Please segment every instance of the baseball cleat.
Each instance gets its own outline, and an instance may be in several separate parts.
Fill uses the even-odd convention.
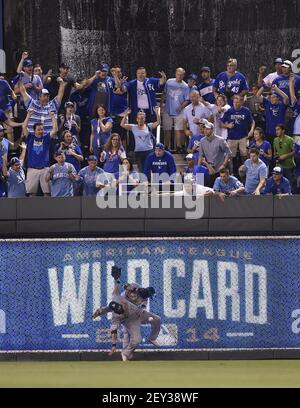
[[[128,360],[127,356],[125,356],[122,352],[121,354],[123,362],[127,362]]]
[[[95,319],[99,317],[103,314],[103,310],[104,309],[100,308],[98,309],[97,309],[93,315],[93,319]]]

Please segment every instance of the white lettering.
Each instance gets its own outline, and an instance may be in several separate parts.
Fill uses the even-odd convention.
[[[169,259],[164,261],[163,269],[164,283],[164,313],[166,317],[173,318],[181,318],[185,316],[186,310],[185,304],[185,300],[181,299],[176,301],[176,306],[177,307],[173,308],[172,286],[172,273],[175,268],[176,272],[176,276],[183,278],[185,277],[185,264],[183,260],[177,259]]]
[[[267,324],[267,273],[265,267],[250,264],[245,266],[245,287],[246,291],[245,296],[246,322],[256,324]],[[258,278],[258,315],[254,315],[254,282],[255,274]]]
[[[238,271],[238,267],[236,263],[230,262],[218,262],[218,310],[219,320],[227,320],[227,298],[231,298],[231,317],[232,321],[240,322],[240,303],[239,288]],[[231,273],[230,274],[230,286],[227,286],[227,272]]]
[[[205,308],[206,319],[214,319],[214,315],[212,297],[210,281],[209,270],[207,261],[194,261],[193,268],[193,272],[191,288],[190,308],[189,313],[189,318],[196,318],[197,314],[198,308]],[[199,298],[199,293],[202,286],[203,290],[203,298]]]

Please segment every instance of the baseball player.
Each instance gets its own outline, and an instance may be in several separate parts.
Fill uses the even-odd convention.
[[[136,284],[130,284],[126,285],[124,294],[121,294],[120,285],[121,270],[114,266],[112,270],[112,275],[115,281],[115,285],[113,293],[113,301],[106,307],[98,309],[93,315],[93,319],[113,311],[113,316],[111,328],[112,342],[112,349],[110,355],[116,351],[117,335],[117,330],[121,323],[124,327],[123,348],[122,354],[123,362],[132,359],[135,350],[141,342],[141,325],[151,323],[151,331],[149,341],[157,347],[159,347],[157,340],[160,330],[161,321],[159,317],[145,310],[147,306],[148,299],[152,297],[155,293],[154,288],[143,288]]]

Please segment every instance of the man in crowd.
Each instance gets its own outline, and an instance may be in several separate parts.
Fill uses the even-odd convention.
[[[30,197],[36,196],[40,185],[44,196],[50,196],[50,191],[49,184],[46,178],[49,169],[50,157],[49,158],[50,152],[51,138],[56,138],[58,130],[57,120],[54,112],[49,113],[52,123],[51,129],[50,133],[46,131],[42,123],[35,123],[33,127],[33,134],[28,128],[28,126],[30,119],[34,112],[29,110],[23,126],[23,132],[24,136],[27,140],[27,164],[28,172],[27,170],[26,190]]]
[[[199,150],[199,164],[206,166],[209,172],[209,177],[207,182],[207,186],[212,188],[217,177],[219,177],[219,174],[222,169],[227,167],[230,161],[231,156],[231,152],[229,147],[226,141],[220,137],[214,134],[214,125],[208,121],[205,125],[204,133],[205,137],[200,141]]]
[[[189,88],[187,84],[184,80],[185,74],[185,70],[182,68],[177,68],[175,78],[169,79],[165,86],[163,97],[161,103],[164,112],[163,115],[163,123],[165,139],[165,144],[166,148],[171,149],[171,140],[172,130],[174,127],[177,152],[179,153],[183,153],[185,149],[185,143],[183,131],[184,131],[184,127],[183,123],[184,119],[183,110],[189,103]],[[163,107],[164,100],[166,105]]]
[[[233,107],[233,96],[238,95],[243,98],[249,91],[249,87],[246,79],[244,75],[237,70],[237,60],[230,58],[227,63],[227,71],[220,73],[215,80],[213,87],[213,91],[216,98],[220,93],[227,96],[228,102]]]
[[[207,119],[211,116],[211,112],[205,107],[203,103],[200,102],[200,96],[198,90],[193,90],[190,94],[190,98],[191,104],[186,107],[183,112],[184,118],[184,129],[186,137],[190,138],[194,136],[199,136],[199,121],[202,119]]]
[[[232,197],[243,194],[245,190],[245,189],[242,183],[235,177],[231,175],[230,174],[229,169],[225,168],[220,171],[220,177],[217,178],[214,185],[213,189],[214,189],[216,195],[223,201],[225,200],[225,197]]]
[[[260,195],[265,185],[268,174],[268,169],[264,162],[259,158],[260,153],[259,149],[255,148],[250,148],[250,159],[246,160],[244,164],[239,169],[240,173],[240,177],[243,178],[246,174],[245,193],[249,195],[253,194],[254,195]]]
[[[139,111],[144,111],[146,115],[146,122],[152,123],[156,121],[156,114],[155,110],[157,102],[156,101],[156,93],[159,92],[161,86],[164,86],[167,80],[166,74],[162,71],[160,72],[161,78],[147,77],[147,73],[145,67],[141,67],[137,69],[137,78],[125,83],[121,88],[122,92],[128,92],[129,100],[129,105],[131,109],[130,123],[134,123],[135,120]]]
[[[293,74],[293,63],[286,59],[282,65],[282,75],[278,76],[273,82],[272,85],[275,85],[289,97],[289,99],[291,98],[290,91],[290,75]],[[300,78],[298,75],[294,75],[294,88],[295,94],[297,98],[300,97]]]
[[[6,174],[7,178],[8,198],[22,198],[26,197],[26,180],[25,173],[23,167],[24,162],[26,153],[27,146],[24,142],[21,145],[22,152],[19,158],[13,157],[10,162],[10,168]]]
[[[293,188],[295,179],[295,168],[296,166],[294,158],[295,156],[294,142],[292,137],[287,136],[285,133],[286,130],[284,125],[280,124],[276,126],[276,137],[274,140],[274,157],[276,161],[276,166],[283,168],[283,176],[287,178],[290,182]]]
[[[282,58],[276,58],[274,61],[275,72],[273,72],[269,74],[265,77],[264,76],[266,72],[267,68],[265,65],[260,66],[258,72],[258,78],[257,83],[259,88],[263,86],[265,90],[266,89],[270,89],[275,79],[282,75],[282,66],[284,62]]]
[[[34,74],[33,69],[33,62],[29,58],[29,52],[23,52],[19,65],[17,69],[17,73],[21,75],[21,80],[29,96],[36,100],[38,100],[41,92],[43,88],[43,83],[40,77]],[[15,93],[19,94],[19,88],[18,83],[15,87]]]
[[[66,163],[66,159],[65,154],[61,151],[56,151],[55,158],[57,163],[50,167],[45,180],[49,183],[51,179],[51,197],[74,197],[74,192],[73,183],[76,179],[76,171],[73,165],[69,163]]]
[[[233,170],[234,174],[237,174],[238,165],[237,154],[239,149],[240,159],[242,164],[246,160],[248,155],[247,148],[247,143],[248,139],[253,137],[255,126],[255,122],[249,109],[243,106],[243,96],[235,95],[233,99],[233,107],[226,112],[221,120],[222,121],[221,126],[228,129],[228,144],[232,154],[233,162]]]
[[[155,152],[150,154],[146,160],[144,169],[144,173],[149,180],[150,180],[152,173],[154,180],[155,184],[155,177],[166,173],[170,177],[176,174],[176,164],[174,159],[171,153],[167,151],[162,143],[157,143],[155,147]]]
[[[288,195],[291,195],[291,186],[289,181],[287,178],[283,177],[283,172],[282,168],[278,167],[274,167],[272,174],[272,177],[271,177],[267,180],[265,189],[264,190],[264,194],[273,195],[277,195],[280,197]]]
[[[80,170],[79,175],[78,173],[77,181],[82,184],[83,188],[83,196],[96,196],[100,190],[104,188],[104,187],[110,183],[105,173],[101,168],[97,167],[98,158],[92,154],[88,159],[88,166]],[[103,182],[97,186],[96,185],[98,179],[98,182],[101,176],[103,178]]]
[[[118,85],[126,80],[128,78],[124,78],[121,67],[116,65],[111,68],[111,76],[115,79],[114,86],[115,86],[114,91],[112,97],[111,109],[110,113],[113,120],[113,126],[112,133],[116,133],[120,135],[123,146],[126,151],[127,147],[127,133],[120,125],[126,111],[128,107],[128,96],[127,92],[122,93]]]
[[[213,87],[214,87],[215,80],[211,78],[211,71],[209,67],[202,67],[201,72],[200,70],[201,76],[201,80],[202,80],[198,87],[199,92],[201,97],[207,102],[211,104],[215,104],[216,99],[215,98],[214,91]]]
[[[189,88],[189,93],[193,91],[194,90],[198,90],[197,83],[198,78],[197,74],[193,73],[189,75],[187,79],[187,83]]]
[[[245,107],[249,108],[252,114],[254,120],[256,124],[256,127],[265,128],[265,125],[264,110],[261,104],[261,100],[259,94],[258,95],[259,89],[259,88],[257,84],[253,84],[251,90],[252,88],[252,95],[248,94],[247,99],[245,105]]]

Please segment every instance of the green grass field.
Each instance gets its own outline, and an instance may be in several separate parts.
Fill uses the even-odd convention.
[[[294,360],[284,361],[188,361],[134,362],[127,363],[111,362],[0,362],[0,388],[6,387],[10,388],[19,387],[23,388],[30,387],[38,388],[43,387],[55,388],[64,387],[74,388],[81,387],[101,388],[108,387],[130,388],[196,387],[300,387],[300,361]]]

